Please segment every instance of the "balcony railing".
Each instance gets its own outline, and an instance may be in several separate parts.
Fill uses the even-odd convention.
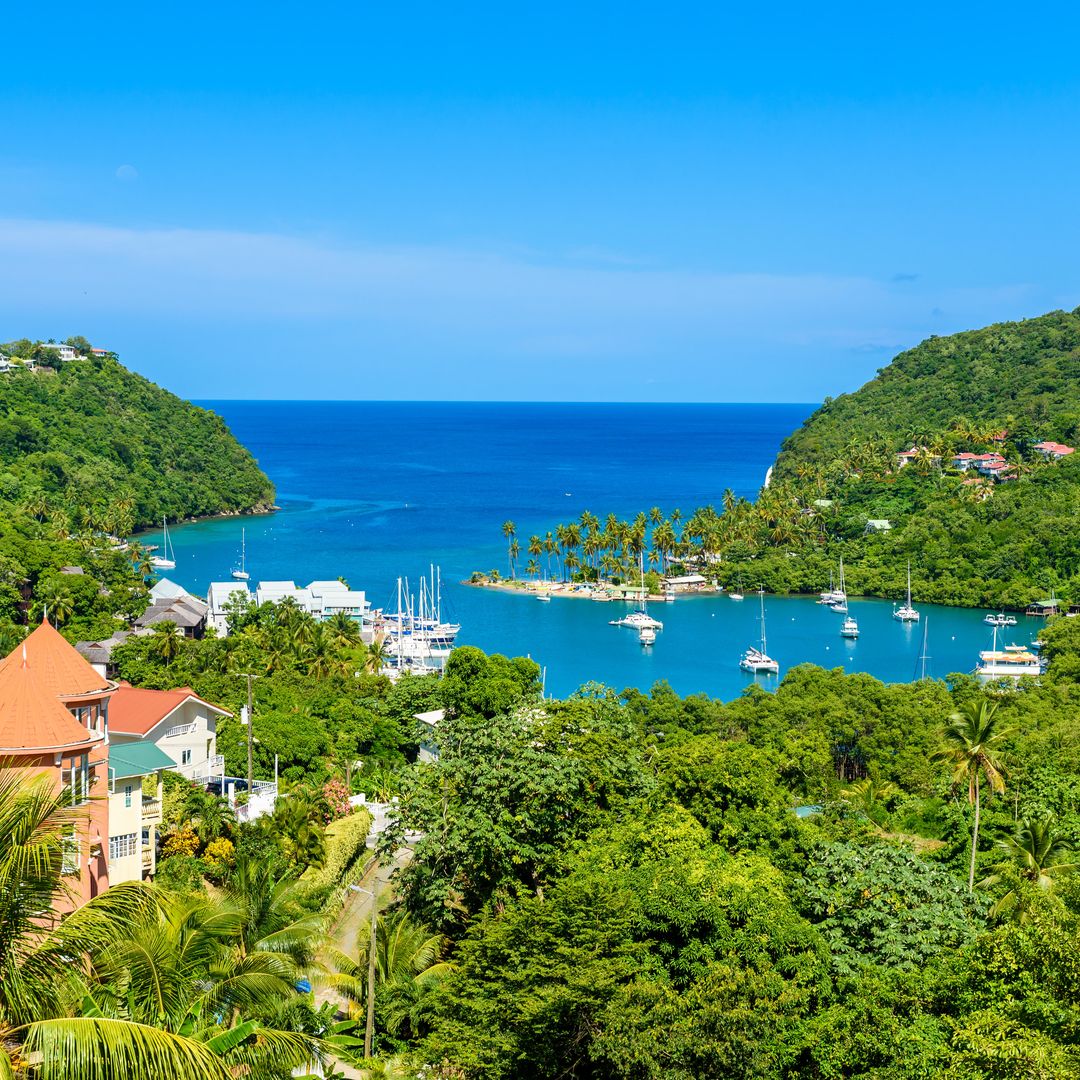
[[[152,822],[161,820],[162,812],[162,804],[160,800],[155,799],[144,798],[142,800],[142,818],[144,822]]]
[[[196,731],[198,725],[194,722],[186,724],[175,725],[166,731],[165,737],[168,738],[192,734]]]
[[[153,850],[148,847],[142,849],[141,856],[141,862],[143,870],[150,870],[153,866]]]

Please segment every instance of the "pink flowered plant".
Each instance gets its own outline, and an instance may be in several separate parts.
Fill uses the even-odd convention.
[[[334,779],[327,782],[323,788],[323,795],[328,807],[327,822],[349,815],[354,810],[349,801],[349,790],[341,779]]]

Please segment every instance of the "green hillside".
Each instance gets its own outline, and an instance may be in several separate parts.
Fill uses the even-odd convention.
[[[777,477],[793,476],[800,465],[826,467],[853,445],[889,441],[889,449],[899,449],[902,442],[962,441],[965,435],[988,433],[1008,428],[1016,444],[1047,438],[1067,442],[1080,440],[1080,311],[1056,312],[1022,322],[1006,323],[944,337],[933,337],[901,354],[860,390],[827,401],[784,444],[776,469]]]
[[[161,520],[268,508],[273,503],[274,488],[247,450],[238,443],[219,416],[188,403],[110,359],[72,361],[55,370],[17,371],[0,375],[0,505],[20,508],[34,516],[68,516],[76,527],[88,512],[100,526],[118,535]]]

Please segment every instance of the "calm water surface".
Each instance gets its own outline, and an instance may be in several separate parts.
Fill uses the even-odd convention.
[[[810,405],[613,405],[221,401],[201,403],[221,414],[276,484],[281,512],[263,517],[202,522],[172,530],[178,567],[169,576],[200,594],[212,580],[227,580],[238,558],[241,524],[246,528],[250,580],[345,578],[377,606],[393,606],[396,577],[419,578],[433,562],[443,567],[445,612],[464,624],[459,641],[512,655],[529,654],[546,668],[548,691],[562,696],[588,680],[645,688],[664,678],[680,693],[703,691],[725,698],[736,696],[752,679],[738,670],[739,655],[759,638],[759,605],[752,593],[742,604],[720,597],[685,598],[656,608],[665,626],[651,650],[643,650],[632,630],[607,625],[623,606],[557,598],[545,605],[527,597],[474,589],[458,584],[475,569],[507,568],[501,522],[515,520],[523,551],[529,537],[575,518],[584,510],[628,516],[657,504],[667,512],[718,502],[725,487],[752,498],[784,439],[814,408]],[[867,672],[888,681],[909,680],[917,672],[923,629],[894,622],[888,601],[852,601],[862,634],[854,644],[838,637],[841,617],[805,598],[767,598],[768,645],[783,670],[803,661]],[[920,606],[929,619],[930,674],[969,671],[991,635],[980,612]],[[1038,632],[1038,622],[1022,618],[1008,640],[1027,642]]]

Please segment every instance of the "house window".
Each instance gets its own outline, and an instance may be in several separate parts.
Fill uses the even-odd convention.
[[[74,826],[70,826],[64,829],[61,838],[61,873],[65,875],[72,875],[78,873],[81,863],[81,843]]]
[[[109,859],[113,860],[135,855],[137,850],[137,833],[130,833],[112,837],[109,841]]]
[[[125,808],[130,808],[132,805],[132,799],[133,785],[127,784],[124,788],[124,802]]]
[[[192,749],[184,749],[182,752],[182,760],[181,764],[185,766],[190,764],[192,759]]]
[[[89,800],[90,776],[88,754],[83,754],[70,759],[66,768],[62,769],[62,783],[70,798],[71,805],[76,806],[82,805]]]

